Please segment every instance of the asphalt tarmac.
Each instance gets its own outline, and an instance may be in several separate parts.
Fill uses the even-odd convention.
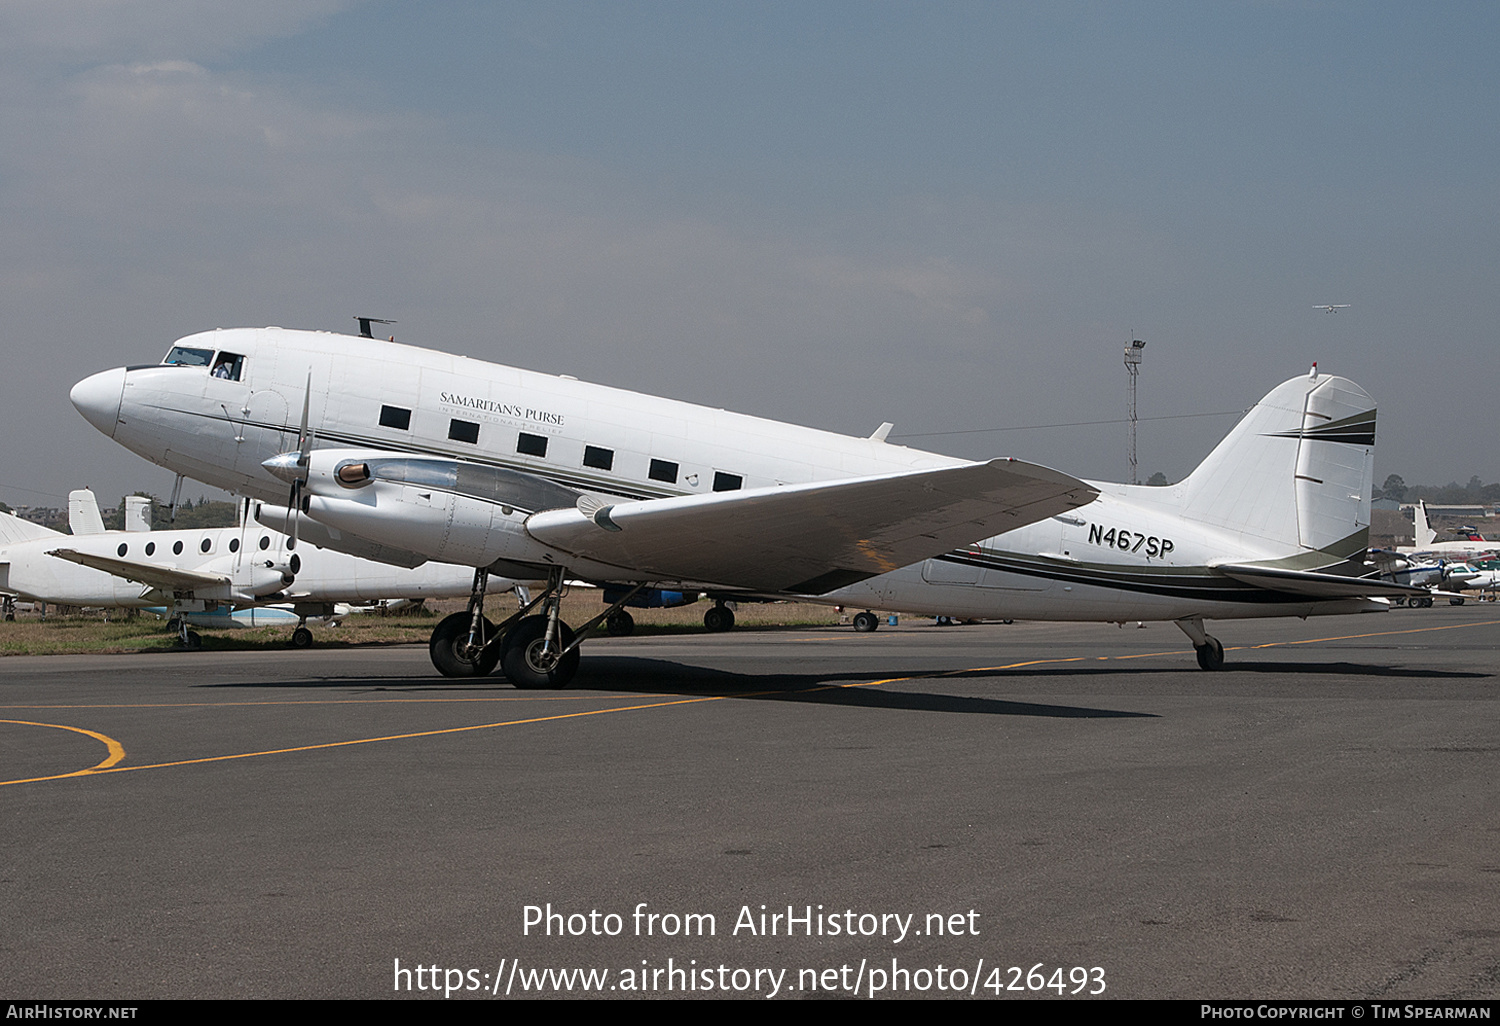
[[[0,659],[0,998],[61,999],[406,997],[429,1000],[549,995],[711,997],[967,996],[976,999],[1194,998],[1493,999],[1500,995],[1500,608],[1473,604],[1368,616],[1212,623],[1227,650],[1224,672],[1203,673],[1176,627],[1040,624],[940,627],[916,620],[866,636],[835,627],[592,641],[568,691],[516,692],[499,677],[466,684],[435,677],[424,648]]]

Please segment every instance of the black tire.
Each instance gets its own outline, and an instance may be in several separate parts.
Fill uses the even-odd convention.
[[[507,678],[518,689],[565,688],[576,672],[580,661],[580,650],[575,648],[560,659],[547,663],[541,662],[540,653],[546,635],[547,619],[544,615],[535,615],[523,619],[510,630],[502,644],[501,664]],[[559,642],[564,648],[574,640],[574,633],[566,624],[559,622]]]
[[[879,625],[879,619],[873,612],[864,611],[854,615],[852,622],[854,630],[861,633],[868,633],[876,631]]]
[[[311,646],[313,642],[313,636],[307,628],[303,627],[298,627],[292,634],[290,640],[291,647],[296,648],[307,648]]]
[[[1455,606],[1462,606],[1465,602],[1465,598],[1462,596],[1456,596],[1449,599],[1449,604]]]
[[[733,611],[726,606],[716,605],[706,611],[703,618],[705,628],[711,632],[719,632],[728,631],[733,628],[735,620]]]
[[[1210,636],[1206,645],[1195,647],[1197,658],[1200,668],[1210,671],[1217,671],[1222,669],[1224,660],[1224,650],[1221,642],[1217,639]]]
[[[635,622],[632,615],[626,610],[620,609],[610,615],[605,622],[605,626],[608,633],[613,636],[627,636],[634,632]]]
[[[478,662],[465,657],[459,650],[459,646],[467,644],[472,614],[465,611],[452,614],[441,621],[433,631],[429,644],[430,658],[435,668],[444,676],[457,678],[487,676],[493,671],[500,658],[501,645],[488,645]],[[485,617],[484,626],[486,642],[494,637],[496,627]]]
[[[201,636],[195,631],[190,630],[186,632],[184,650],[191,651],[196,651],[201,649],[202,643]]]

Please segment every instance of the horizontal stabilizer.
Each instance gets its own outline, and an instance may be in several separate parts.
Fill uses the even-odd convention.
[[[1404,597],[1431,594],[1427,588],[1405,585],[1370,577],[1353,577],[1327,573],[1266,567],[1249,564],[1221,564],[1212,568],[1216,571],[1238,581],[1274,591],[1321,598],[1364,597]]]
[[[1093,500],[1098,492],[1085,482],[1051,469],[1019,461],[1001,460],[847,480],[602,505],[593,502],[532,514],[525,526],[536,540],[577,556],[630,569],[621,579],[695,582],[780,594],[820,594],[1076,508]]]
[[[227,576],[136,562],[120,558],[84,553],[71,549],[49,550],[48,555],[106,572],[127,580],[147,585],[165,591],[185,591],[197,588],[226,585],[230,580]]]
[[[20,518],[8,513],[0,512],[0,544],[9,545],[47,538],[61,539],[67,537],[63,533]]]

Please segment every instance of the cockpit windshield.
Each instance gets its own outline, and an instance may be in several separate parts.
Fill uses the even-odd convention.
[[[213,350],[174,346],[163,361],[163,365],[175,365],[201,367],[207,367],[212,362]]]
[[[211,375],[216,378],[237,381],[241,380],[245,356],[221,350],[216,357],[214,350],[178,346],[174,346],[163,361],[163,365],[174,365],[188,367],[211,367]]]

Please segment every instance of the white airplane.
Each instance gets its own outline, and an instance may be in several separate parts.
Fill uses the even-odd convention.
[[[1322,310],[1330,314],[1335,313],[1337,310],[1350,308],[1352,304],[1318,304],[1313,308]]]
[[[931,615],[1095,621],[1172,620],[1190,637],[1206,670],[1222,666],[1223,647],[1204,630],[1204,619],[1375,611],[1421,590],[1379,580],[1361,558],[1367,546],[1375,418],[1370,398],[1348,379],[1316,373],[1288,381],[1266,396],[1188,478],[1170,488],[1092,483],[1017,460],[965,461],[887,443],[884,425],[869,439],[845,436],[368,338],[271,328],[217,330],[182,338],[161,364],[103,371],[76,384],[71,401],[100,431],[154,462],[219,487],[269,500],[278,493],[333,545],[458,563],[510,577],[547,579],[536,598],[496,628],[483,618],[483,579],[470,597],[473,614],[454,614],[434,631],[430,652],[440,672],[457,676],[488,672],[497,659],[517,687],[562,687],[576,671],[579,645],[614,609],[572,631],[558,616],[558,597],[571,577],[621,588],[624,599],[647,587],[705,591],[717,597],[792,597]],[[856,625],[869,630],[875,618],[866,611]]]
[[[1397,553],[1455,560],[1485,559],[1497,552],[1497,543],[1485,539],[1478,533],[1469,534],[1467,539],[1441,542],[1436,541],[1436,531],[1429,525],[1424,501],[1418,501],[1414,508],[1414,546],[1397,546]]]
[[[286,534],[254,524],[212,529],[148,530],[135,502],[128,522],[135,530],[105,531],[93,492],[78,489],[69,495],[70,536],[0,512],[0,591],[25,600],[94,607],[137,608],[166,607],[177,624],[183,647],[198,648],[199,638],[188,626],[234,626],[230,612],[260,610],[260,623],[296,621],[291,644],[301,648],[313,642],[306,619],[333,617],[343,603],[369,603],[392,598],[462,597],[471,594],[474,570],[437,562],[406,569],[307,544],[291,553]]]

